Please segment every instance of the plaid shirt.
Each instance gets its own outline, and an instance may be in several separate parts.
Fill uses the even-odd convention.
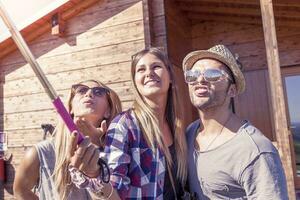
[[[138,122],[134,114],[131,110],[129,110],[118,115],[111,123],[107,132],[105,149],[104,150],[104,155],[111,170],[111,182],[113,186],[118,192],[121,199],[163,199],[164,178],[166,170],[165,162],[165,158],[161,150],[157,148],[155,154],[147,144],[142,132],[138,124]]]

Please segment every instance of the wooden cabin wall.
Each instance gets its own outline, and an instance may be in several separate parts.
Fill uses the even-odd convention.
[[[78,14],[78,15],[66,22],[66,31],[64,37],[55,37],[48,33],[31,42],[29,46],[33,52],[50,82],[65,102],[71,85],[80,81],[90,79],[94,79],[99,80],[105,83],[119,94],[123,104],[123,109],[128,108],[131,104],[133,98],[131,89],[130,74],[130,65],[131,55],[144,48],[145,43],[144,38],[143,15],[142,2],[138,0],[105,0],[98,3]],[[12,194],[12,187],[15,171],[24,155],[25,151],[34,144],[42,140],[43,136],[43,132],[41,128],[41,124],[46,123],[56,124],[58,116],[55,112],[48,97],[29,66],[18,52],[14,52],[0,60],[0,72],[1,76],[0,89],[1,120],[0,127],[8,136],[8,147],[9,151],[13,156],[11,161],[6,165],[7,180],[4,191],[4,198],[0,197],[0,199],[13,199]]]
[[[151,25],[152,31],[151,46],[156,47],[162,48],[167,51],[167,35],[166,26],[165,9],[164,0],[150,0],[151,4],[151,11],[150,9],[151,15]]]
[[[171,61],[174,66],[176,83],[178,88],[179,95],[181,107],[184,111],[183,113],[184,123],[185,127],[197,118],[197,114],[196,109],[192,105],[189,100],[188,87],[184,80],[183,72],[182,67],[182,63],[183,59],[192,48],[191,31],[191,27],[189,21],[185,18],[183,13],[178,9],[178,5],[172,0],[165,0],[166,26],[167,24],[167,49],[169,57]]]
[[[207,21],[205,22],[193,25],[192,30],[192,45],[194,50],[199,49],[206,49],[218,44],[223,44],[229,47],[234,53],[238,53],[239,59],[243,66],[244,73],[246,80],[246,92],[235,99],[235,105],[237,113],[242,117],[251,121],[256,126],[269,138],[274,142],[276,139],[272,124],[272,115],[268,74],[264,40],[263,35],[263,30],[261,25],[253,25]],[[288,27],[278,27],[277,33],[280,61],[282,68],[300,63],[300,45],[299,41],[300,37],[299,33],[300,33],[299,29]]]

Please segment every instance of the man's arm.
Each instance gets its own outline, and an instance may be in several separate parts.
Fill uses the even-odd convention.
[[[284,172],[279,155],[275,153],[262,153],[244,170],[241,176],[241,182],[246,192],[248,199],[267,200],[265,199],[280,200],[288,200],[287,187],[286,180]]]
[[[24,199],[38,200],[38,197],[32,192],[32,188],[37,184],[39,177],[39,168],[40,164],[39,162],[37,150],[35,148],[31,148],[29,151],[27,151],[24,158],[20,164],[16,172],[14,183],[13,185],[14,195],[17,199]]]

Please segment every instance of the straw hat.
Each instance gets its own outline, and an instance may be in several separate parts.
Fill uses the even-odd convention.
[[[229,68],[232,72],[236,83],[238,94],[241,94],[245,89],[245,79],[243,74],[241,70],[241,66],[240,66],[235,58],[228,48],[227,48],[223,45],[217,45],[207,50],[200,50],[194,51],[190,53],[184,58],[183,63],[183,70],[185,71],[191,69],[196,62],[201,59],[208,58],[216,59],[224,64],[229,67]]]

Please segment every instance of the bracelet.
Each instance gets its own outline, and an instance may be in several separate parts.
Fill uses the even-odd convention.
[[[69,166],[68,170],[69,170],[71,178],[72,183],[78,188],[81,189],[86,189],[97,195],[102,197],[104,196],[103,189],[104,187],[103,182],[100,176],[100,175],[96,178],[91,178],[82,173],[81,171],[76,168],[72,166]],[[113,194],[114,190],[114,189],[110,181],[109,184],[111,187],[111,191],[109,195],[104,199],[110,199]]]
[[[80,171],[76,168],[72,166],[69,166],[68,170],[69,170],[71,178],[72,183],[78,188],[81,189],[87,189],[94,193],[98,195],[101,194],[102,191],[104,186],[100,176],[99,176],[96,178],[91,178],[87,176]]]
[[[113,193],[114,189],[110,181],[109,184],[111,187],[111,191],[109,195],[106,199],[110,199]]]
[[[68,166],[68,169],[70,174],[71,180],[76,187],[79,188],[86,188],[89,184],[89,182],[86,176],[77,169],[76,168],[72,166]]]
[[[104,193],[103,191],[104,185],[101,186],[103,186],[102,189],[97,191],[93,190],[94,191],[91,190],[89,190],[98,196],[103,197],[105,198],[101,198],[105,200],[109,200],[113,194],[114,190],[114,189],[111,183],[109,182],[110,187],[111,185],[111,190],[109,195],[107,197],[104,197]]]

